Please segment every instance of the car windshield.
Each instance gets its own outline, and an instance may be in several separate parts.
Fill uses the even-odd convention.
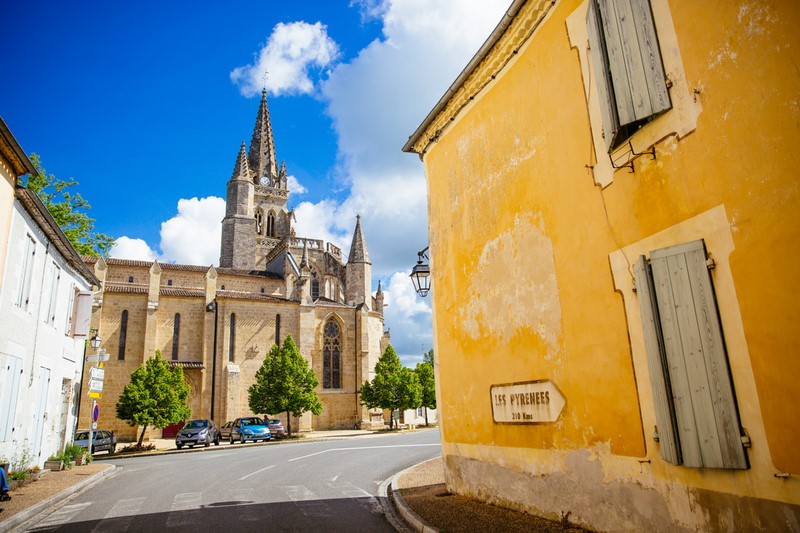
[[[263,425],[263,423],[261,419],[256,417],[251,417],[253,418],[246,418],[241,420],[241,425],[244,426],[259,425]]]
[[[279,420],[269,420],[269,425],[281,425],[281,421]]]
[[[204,428],[208,427],[208,421],[204,420],[194,420],[196,421],[191,421],[186,423],[183,428],[184,429],[197,429]]]

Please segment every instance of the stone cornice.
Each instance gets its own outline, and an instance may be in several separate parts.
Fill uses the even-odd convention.
[[[556,0],[528,0],[512,15],[507,12],[508,21],[504,18],[484,45],[421,125],[409,139],[403,150],[417,153],[422,158],[431,144],[436,142],[443,131],[476,96],[497,77],[530,38],[550,11]]]

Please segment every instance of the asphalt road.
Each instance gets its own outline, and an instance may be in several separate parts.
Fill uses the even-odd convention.
[[[187,453],[113,460],[118,468],[118,473],[76,497],[31,527],[30,531],[91,532],[154,531],[261,531],[390,532],[394,530],[385,518],[378,497],[379,484],[397,472],[441,453],[438,430],[410,433],[366,436],[339,440],[263,445],[225,444],[201,453]]]

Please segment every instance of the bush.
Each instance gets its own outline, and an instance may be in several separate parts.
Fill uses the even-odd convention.
[[[120,452],[124,453],[148,451],[156,449],[156,444],[150,443],[139,445],[135,443],[126,446],[121,449]]]
[[[85,451],[82,447],[74,443],[71,443],[67,445],[62,453],[62,459],[65,463],[69,463],[74,461],[76,457],[83,455]]]

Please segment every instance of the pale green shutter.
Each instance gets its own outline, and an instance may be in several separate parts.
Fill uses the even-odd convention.
[[[658,310],[652,280],[646,258],[642,255],[635,265],[635,275],[637,292],[640,308],[645,341],[648,359],[648,368],[653,397],[661,454],[663,459],[674,464],[681,464],[679,444],[676,440],[677,434],[670,382],[667,370],[667,365],[661,333]]]
[[[650,117],[670,108],[671,106],[651,8],[649,0],[597,0],[616,106],[620,126],[625,126]]]
[[[651,265],[673,395],[683,463],[687,466],[715,468],[747,468],[747,460],[741,443],[740,427],[728,362],[711,280],[706,264],[706,253],[703,241],[693,242],[651,252]]]
[[[597,90],[602,120],[602,134],[608,151],[619,129],[616,111],[613,107],[614,95],[608,68],[608,59],[606,55],[606,48],[600,28],[600,19],[595,0],[589,3],[586,20],[588,33],[590,53],[593,67],[591,73],[596,80],[594,84],[589,84],[590,88],[594,86]]]

